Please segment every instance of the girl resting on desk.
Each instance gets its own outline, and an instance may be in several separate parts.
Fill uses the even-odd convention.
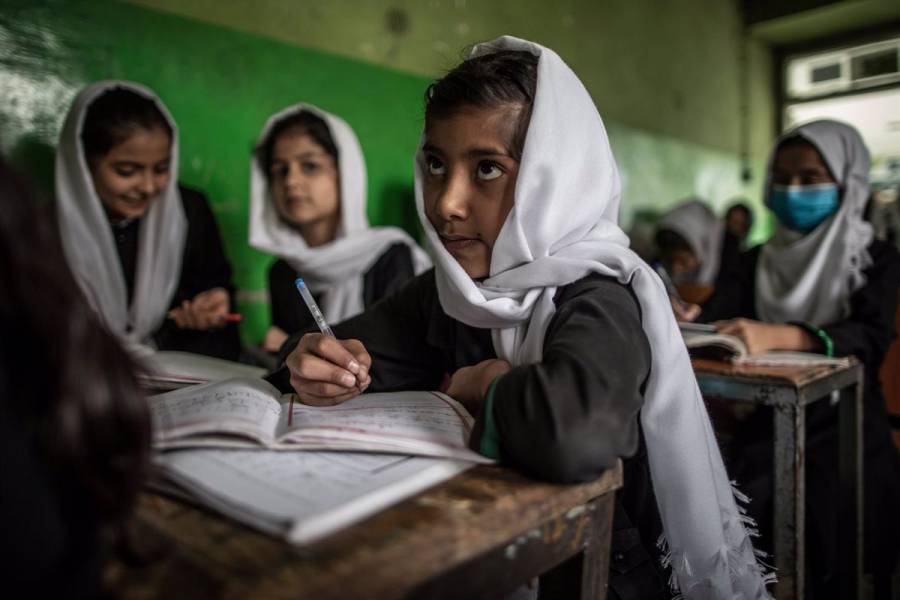
[[[745,253],[730,272],[722,274],[714,295],[703,305],[699,320],[717,322],[719,330],[742,337],[751,353],[772,350],[801,350],[837,356],[855,355],[865,364],[864,433],[865,446],[864,463],[865,560],[867,571],[886,576],[892,572],[900,550],[900,459],[891,441],[886,411],[877,376],[880,364],[891,342],[900,278],[900,257],[892,245],[874,239],[872,227],[862,219],[869,193],[869,154],[857,131],[846,124],[825,120],[809,123],[785,134],[776,144],[768,166],[766,203],[779,221],[770,241]],[[829,583],[835,572],[837,475],[836,408],[819,401],[808,408],[807,475],[810,522],[808,536],[815,584],[824,595],[835,590]],[[760,523],[771,523],[772,431],[770,412],[757,411],[747,425],[741,427],[735,446],[735,473],[746,486],[756,481],[751,493],[758,500],[749,506]],[[768,541],[768,527],[764,527],[764,541]]]
[[[310,313],[301,301],[294,283],[297,277],[303,277],[329,320],[337,323],[357,314],[397,289],[407,280],[430,266],[430,260],[407,233],[396,227],[369,227],[366,215],[366,169],[363,154],[355,134],[346,122],[311,105],[297,104],[281,111],[270,118],[260,134],[258,148],[251,163],[251,195],[250,242],[253,247],[279,256],[268,273],[273,325],[267,333],[263,348],[277,352],[289,335],[315,325]]]
[[[107,327],[136,350],[143,346],[164,350],[176,350],[234,359],[241,349],[236,324],[226,320],[234,303],[230,269],[213,215],[203,194],[178,185],[178,129],[162,102],[148,88],[125,81],[107,81],[91,84],[76,96],[62,129],[56,160],[56,190],[60,230],[68,262],[86,297]]]
[[[609,594],[614,598],[667,597],[656,545],[661,530],[667,542],[666,563],[674,568],[673,584],[689,597],[742,598],[769,597],[734,497],[662,282],[628,247],[628,239],[616,224],[621,184],[603,123],[584,85],[554,52],[530,42],[506,37],[474,47],[471,57],[427,89],[425,131],[415,164],[417,205],[437,266],[361,315],[335,327],[336,340],[316,333],[302,336],[275,379],[309,405],[335,404],[368,390],[435,389],[449,376],[447,393],[466,404],[476,418],[472,447],[537,477],[562,482],[591,480],[626,456],[625,483],[615,514]]]
[[[0,562],[3,566],[3,596],[9,598],[101,598],[102,568],[111,540],[129,514],[148,467],[150,429],[147,406],[137,384],[131,361],[116,339],[99,322],[66,264],[49,204],[34,200],[26,188],[0,159],[0,366],[0,472],[3,476],[0,510],[4,533],[0,538]]]

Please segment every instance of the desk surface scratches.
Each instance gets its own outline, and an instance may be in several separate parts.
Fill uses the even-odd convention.
[[[531,481],[506,468],[480,466],[309,546],[295,547],[198,508],[151,493],[141,495],[136,517],[132,520],[125,549],[107,570],[106,581],[113,592],[124,598],[190,597],[195,598],[240,598],[263,597],[321,598],[392,597],[417,588],[436,573],[450,570],[507,543],[506,554],[515,554],[515,541],[541,538],[546,543],[583,544],[581,528],[566,525],[577,520],[586,503],[621,486],[621,469],[610,470],[599,479],[588,484],[564,486]]]

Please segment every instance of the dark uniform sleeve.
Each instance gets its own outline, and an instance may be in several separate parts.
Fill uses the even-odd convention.
[[[442,352],[427,342],[430,322],[437,303],[433,269],[410,280],[396,293],[376,303],[361,314],[332,327],[338,339],[358,339],[364,344],[373,361],[371,370],[372,382],[368,391],[383,391],[437,389],[444,372]],[[279,362],[281,366],[304,334],[318,330],[313,326],[292,336],[282,347]],[[267,379],[284,392],[291,390],[287,369],[283,366]]]
[[[413,265],[411,250],[405,243],[396,243],[385,250],[376,262],[366,273],[364,277],[364,306],[369,307],[373,305],[379,300],[393,293],[401,288],[403,284],[415,275]]]
[[[196,191],[181,186],[180,190],[188,224],[188,230],[179,282],[170,308],[178,306],[182,301],[192,299],[199,293],[218,287],[226,288],[231,299],[232,311],[235,307],[234,287],[231,282],[232,271],[225,254],[215,218],[204,196]],[[179,328],[171,319],[167,319],[155,336],[158,349],[191,352],[235,360],[240,352],[240,342],[236,323],[231,323],[220,329],[201,331]]]
[[[286,262],[279,259],[272,266],[269,271],[269,288],[272,317],[272,324],[289,335],[315,326],[314,319],[302,300],[295,286],[295,281],[298,276],[297,272]]]
[[[846,319],[821,327],[833,339],[835,356],[854,355],[867,365],[880,365],[894,336],[894,323],[898,292],[900,288],[900,256],[895,248],[888,243],[876,241],[868,248],[874,263],[864,273],[866,277],[866,284],[851,297],[850,315]]]
[[[742,317],[747,318],[755,318],[755,271],[761,246],[758,246],[732,258],[728,264],[723,264],[723,269],[717,277],[713,294],[701,307],[701,312],[696,321],[703,323]]]
[[[507,463],[542,479],[570,482],[594,479],[618,459],[633,454],[639,444],[637,416],[643,402],[643,389],[649,374],[651,357],[649,344],[643,331],[637,301],[629,288],[607,278],[593,276],[566,287],[557,299],[557,310],[547,330],[542,361],[536,364],[517,367],[498,379],[493,387],[492,415],[497,431],[501,456]],[[485,415],[481,414],[472,445],[477,448],[480,441],[477,434],[483,434]]]

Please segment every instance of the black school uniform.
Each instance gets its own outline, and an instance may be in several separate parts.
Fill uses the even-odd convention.
[[[503,462],[532,476],[561,483],[593,480],[625,456],[624,487],[618,495],[614,519],[609,597],[627,599],[665,598],[668,594],[658,563],[655,543],[662,528],[653,492],[638,417],[651,364],[650,346],[642,329],[639,304],[630,287],[599,275],[591,275],[557,290],[554,300],[556,308],[545,335],[542,362],[515,368],[497,380],[492,390],[492,414]],[[496,357],[490,330],[471,327],[449,317],[442,310],[436,290],[434,270],[429,270],[366,312],[333,328],[338,338],[360,338],[373,358],[371,391],[437,389],[444,378],[459,369]],[[485,431],[486,416],[483,410],[477,415],[470,446],[479,450]],[[291,389],[284,367],[270,378],[283,392]],[[283,355],[295,347],[300,333],[284,344]]]
[[[225,255],[221,239],[214,216],[204,195],[189,188],[179,186],[188,227],[179,280],[170,307],[175,309],[185,300],[191,300],[198,294],[216,287],[227,289],[234,309],[234,289],[231,283],[231,267]],[[160,328],[152,335],[158,350],[174,350],[207,355],[236,361],[240,352],[240,342],[237,324],[229,323],[222,328],[205,331],[179,328],[173,320],[166,318]],[[111,224],[113,235],[125,278],[129,304],[131,303],[135,283],[140,219],[135,219],[123,224]]]
[[[269,286],[273,325],[290,334],[315,327],[315,323],[309,310],[302,301],[295,286],[295,279],[304,276],[282,259],[278,259],[271,267],[269,273]],[[396,243],[387,248],[363,276],[363,308],[368,308],[380,299],[396,291],[408,280],[414,276],[414,270],[412,256],[409,246],[403,243]],[[321,295],[313,293],[317,302],[321,302]]]
[[[874,263],[864,271],[867,283],[850,297],[850,316],[821,327],[833,339],[835,356],[854,355],[865,364],[864,417],[864,485],[865,559],[867,571],[889,573],[897,561],[900,544],[900,458],[891,441],[885,404],[878,381],[878,370],[892,340],[898,289],[900,285],[900,256],[892,245],[876,240],[867,249]],[[807,560],[815,571],[814,583],[822,597],[829,597],[829,579],[836,570],[837,489],[837,410],[826,402],[819,401],[807,408],[807,510],[809,514],[807,548],[810,555]],[[745,488],[753,499],[747,510],[757,519],[763,536],[759,545],[771,552],[772,490],[772,418],[770,410],[757,410],[739,430],[733,445],[726,453],[729,471]],[[702,308],[701,319],[706,322],[740,317],[758,320],[755,301],[755,275],[761,246],[744,253],[731,271],[719,280],[715,293]]]

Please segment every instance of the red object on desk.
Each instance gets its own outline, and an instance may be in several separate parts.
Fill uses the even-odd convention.
[[[223,317],[223,321],[228,322],[242,322],[242,315],[238,313],[226,313]]]

